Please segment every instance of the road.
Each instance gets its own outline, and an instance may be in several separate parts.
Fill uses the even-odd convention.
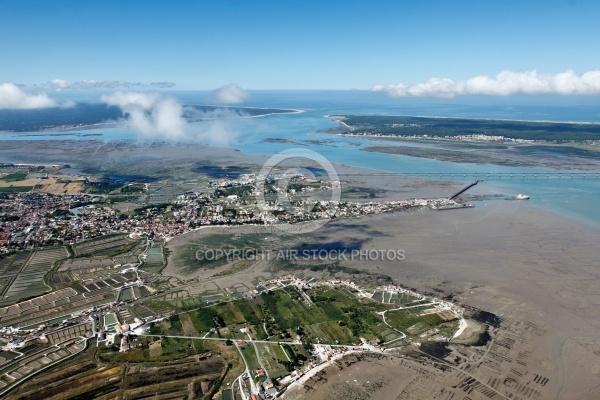
[[[171,335],[149,334],[139,334],[135,336],[148,337],[163,337],[170,338],[187,339],[208,340],[223,341],[232,340],[234,339],[222,338],[211,337],[193,336]],[[301,345],[303,343],[300,341],[280,341],[262,340],[258,340],[252,339],[254,340],[243,340],[251,343],[262,343],[275,344],[279,345],[280,343],[287,344],[297,345]],[[318,343],[321,345],[340,348],[345,347],[351,347],[356,349],[360,349],[367,350],[371,351],[373,347],[365,345],[352,345],[336,344]]]
[[[387,322],[385,317],[385,313],[391,310],[387,310],[379,313],[382,317],[384,323],[391,329],[402,335],[401,337],[391,340],[383,344],[393,343],[392,342],[403,339],[406,337],[406,334],[403,332],[393,327],[388,323]]]
[[[236,342],[234,342],[234,344],[240,355],[245,365],[245,373],[248,378],[250,382],[251,388],[251,394],[259,393],[258,392],[258,390],[249,370],[248,364],[243,354],[243,353]],[[239,377],[240,381],[239,384],[241,389],[242,387],[242,381],[244,374],[243,374]],[[243,394],[243,390],[239,390],[242,392]]]

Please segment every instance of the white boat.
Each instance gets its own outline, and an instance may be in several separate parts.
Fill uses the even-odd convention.
[[[517,200],[528,200],[530,197],[527,195],[523,194],[519,194],[514,198]]]

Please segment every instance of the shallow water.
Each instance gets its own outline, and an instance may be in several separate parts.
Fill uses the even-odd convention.
[[[328,134],[320,131],[338,126],[335,122],[324,116],[335,114],[377,114],[437,116],[501,119],[600,122],[599,107],[589,103],[580,104],[577,99],[567,99],[560,103],[543,101],[542,105],[522,104],[525,100],[518,98],[510,100],[500,99],[491,100],[467,99],[464,104],[444,101],[391,99],[367,92],[253,92],[250,101],[243,106],[303,109],[302,113],[263,116],[259,118],[237,118],[223,121],[224,129],[236,132],[235,138],[227,145],[240,149],[244,154],[270,155],[295,147],[311,149],[323,155],[332,163],[362,167],[390,173],[400,173],[427,178],[455,180],[467,183],[477,179],[485,180],[477,187],[477,193],[498,193],[508,195],[523,193],[532,196],[528,203],[570,216],[600,228],[600,210],[597,204],[600,197],[599,170],[585,176],[577,175],[571,178],[571,171],[541,168],[501,166],[490,164],[457,163],[421,158],[361,151],[366,145],[389,144],[382,141]],[[144,139],[123,125],[118,125],[66,131],[20,133],[0,133],[0,140],[91,140],[137,142]],[[206,92],[174,93],[186,104],[206,104]],[[274,138],[287,140],[298,144],[265,142]],[[210,121],[196,123],[200,129],[209,129]],[[344,171],[338,169],[338,174],[343,175]]]

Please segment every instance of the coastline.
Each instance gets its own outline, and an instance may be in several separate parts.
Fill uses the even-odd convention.
[[[560,121],[553,120],[529,119],[487,118],[479,117],[451,117],[447,116],[425,115],[416,115],[396,114],[386,113],[385,116],[396,117],[409,117],[420,118],[443,119],[452,119],[476,121],[490,121],[513,122],[547,123],[558,124],[590,125],[600,125],[600,122],[596,121],[572,121],[568,120]],[[323,117],[334,119],[338,117],[365,115],[366,114],[350,114],[340,115],[334,114],[332,115],[326,115]]]
[[[432,210],[378,214],[333,221],[318,231],[318,243],[361,243],[362,249],[404,249],[406,256],[404,261],[381,260],[375,261],[345,260],[339,265],[352,269],[391,276],[396,283],[416,290],[421,293],[451,294],[458,303],[476,307],[497,314],[507,325],[520,320],[532,327],[534,334],[520,337],[519,347],[529,349],[527,363],[536,366],[536,373],[550,378],[553,383],[547,390],[554,390],[554,384],[561,379],[562,371],[569,371],[578,360],[574,351],[580,352],[580,348],[572,349],[559,345],[567,339],[572,340],[583,338],[591,340],[596,337],[600,319],[594,305],[600,302],[600,294],[593,283],[597,272],[597,244],[600,240],[600,232],[593,231],[561,216],[549,213],[532,206],[495,205],[486,207],[440,213]],[[243,271],[237,276],[209,278],[220,271],[215,269],[194,274],[200,279],[199,284],[206,288],[234,279],[248,281],[264,275],[262,271]],[[249,232],[268,232],[268,227],[217,227],[225,233],[233,235]],[[216,230],[204,229],[182,235],[167,244],[183,244]],[[568,397],[577,388],[566,380],[562,395]],[[162,274],[168,275],[177,265],[170,263]],[[558,358],[555,351],[558,345],[562,350]],[[486,381],[485,368],[479,378]],[[179,276],[182,280],[192,277]]]
[[[439,212],[429,210],[379,214],[331,222],[318,232],[319,243],[361,244],[364,249],[402,249],[406,251],[407,260],[399,262],[382,261],[374,262],[350,261],[342,263],[343,267],[390,276],[400,283],[416,288],[421,292],[451,293],[460,302],[493,312],[508,320],[522,320],[535,326],[535,342],[527,342],[533,347],[531,364],[539,365],[539,372],[556,380],[562,370],[571,371],[578,357],[568,346],[561,353],[562,360],[556,359],[554,350],[561,339],[595,338],[600,322],[595,305],[600,303],[600,294],[597,290],[598,243],[600,234],[566,215],[545,209],[533,201],[527,203],[493,202],[489,205],[470,209]],[[77,167],[92,162],[99,168],[117,168],[134,173],[150,172],[165,168],[173,174],[183,171],[190,176],[198,176],[198,165],[258,168],[267,157],[244,154],[237,149],[181,144],[157,144],[141,147],[133,143],[90,141],[11,141],[0,149],[2,159],[9,157],[31,160],[32,156],[39,162],[67,163]],[[390,174],[378,175],[375,169],[336,164],[336,168],[347,172],[348,185],[387,189],[386,197],[406,196],[415,197],[415,193],[447,195],[464,185],[459,181],[440,181]],[[219,277],[224,281],[241,278],[250,282],[264,271],[244,270],[240,275]],[[168,246],[196,235],[200,236],[212,230],[204,228],[168,241]],[[229,234],[241,233],[244,229],[258,231],[266,228],[256,226],[220,228]],[[574,390],[568,379],[563,390],[563,396],[568,396]],[[166,276],[177,266],[171,261],[163,271]],[[198,284],[210,289],[209,276]],[[78,146],[76,154],[72,152],[74,142]],[[199,270],[198,277],[207,273]]]
[[[146,176],[156,169],[164,169],[163,177],[186,175],[192,178],[197,175],[196,170],[201,166],[227,167],[229,171],[236,168],[248,170],[257,169],[270,157],[264,154],[248,154],[234,147],[217,147],[195,144],[145,143],[105,141],[100,138],[80,140],[67,138],[55,140],[6,140],[0,149],[0,161],[12,163],[28,163],[34,157],[37,163],[68,164],[77,169],[93,173]],[[483,184],[473,189],[475,193],[513,195],[525,193],[531,196],[527,206],[536,206],[570,218],[589,227],[600,229],[600,209],[594,206],[595,195],[600,189],[595,179],[576,178],[573,182],[566,172],[564,179],[530,179],[524,181],[520,179],[487,179],[482,171]],[[449,175],[429,174],[424,170],[415,177],[414,173],[406,175],[395,173],[385,168],[367,167],[349,163],[350,159],[333,163],[341,178],[349,187],[370,188],[381,192],[382,197],[378,196],[372,199],[402,199],[418,197],[443,197],[465,185],[480,167],[473,165],[474,170],[464,177],[460,173],[453,177]],[[544,172],[534,169],[538,174]],[[476,202],[476,207],[482,203]],[[74,153],[73,146],[77,149]]]
[[[600,239],[600,233],[586,228],[566,218],[531,207],[490,206],[485,208],[451,211],[446,213],[428,212],[409,214],[403,213],[367,216],[351,223],[364,229],[354,229],[352,238],[374,238],[364,245],[369,248],[394,248],[399,246],[405,250],[406,260],[401,262],[350,263],[345,266],[362,270],[370,270],[392,276],[398,283],[416,288],[420,293],[452,293],[456,301],[495,313],[508,325],[516,321],[524,321],[534,327],[534,335],[522,337],[524,348],[529,348],[528,365],[535,365],[536,373],[550,378],[553,386],[561,376],[560,371],[573,369],[578,357],[566,347],[561,352],[561,357],[556,357],[555,349],[565,338],[595,340],[600,320],[594,306],[600,299],[595,283],[598,255],[596,247]],[[580,388],[567,380],[560,398],[573,398],[572,393]],[[588,379],[580,377],[577,382],[593,381],[594,372],[578,368]],[[338,232],[345,232],[345,222],[339,221]],[[331,225],[324,230],[335,230]],[[343,234],[338,240],[344,240]]]
[[[95,123],[91,124],[71,125],[58,126],[45,129],[41,129],[33,131],[10,131],[0,130],[0,135],[5,134],[24,134],[29,135],[40,134],[41,137],[45,133],[49,133],[51,137],[53,132],[57,133],[62,132],[70,132],[80,130],[90,130],[106,128],[116,128],[124,126],[126,127],[126,122],[125,118],[120,120],[110,120],[103,122]],[[257,115],[237,115],[233,117],[203,118],[199,120],[193,121],[190,123],[211,120],[225,120],[241,118],[246,119],[259,118],[274,115],[285,115],[300,114],[307,111],[303,109],[284,109],[277,109],[285,112],[274,112]],[[207,106],[224,109],[231,109],[242,110],[246,109],[261,110],[272,110],[277,108],[263,107],[237,107],[225,106],[207,105]]]

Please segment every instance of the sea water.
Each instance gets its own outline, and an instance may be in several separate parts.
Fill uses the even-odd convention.
[[[600,122],[600,99],[527,97],[495,98],[483,97],[454,100],[392,99],[374,93],[355,91],[260,91],[251,93],[250,99],[243,106],[254,107],[299,109],[302,113],[269,115],[256,118],[236,118],[222,121],[224,129],[236,133],[228,146],[239,149],[243,153],[270,156],[284,150],[296,147],[311,149],[323,155],[332,163],[366,168],[382,172],[404,174],[427,179],[445,179],[468,183],[476,179],[484,179],[476,191],[515,195],[521,192],[532,197],[526,204],[538,206],[584,221],[596,228],[600,228],[600,185],[599,170],[571,176],[574,171],[540,168],[486,164],[458,163],[406,156],[362,151],[364,147],[377,143],[377,139],[341,136],[322,131],[338,126],[328,115],[353,114],[427,116],[543,121]],[[123,124],[117,124],[49,132],[1,133],[0,140],[91,140],[137,142],[141,137]],[[173,94],[185,104],[210,104],[210,92],[179,92]],[[212,121],[197,122],[198,129],[208,129]],[[287,139],[285,143],[271,143],[266,139]],[[492,201],[476,205],[484,206]]]

